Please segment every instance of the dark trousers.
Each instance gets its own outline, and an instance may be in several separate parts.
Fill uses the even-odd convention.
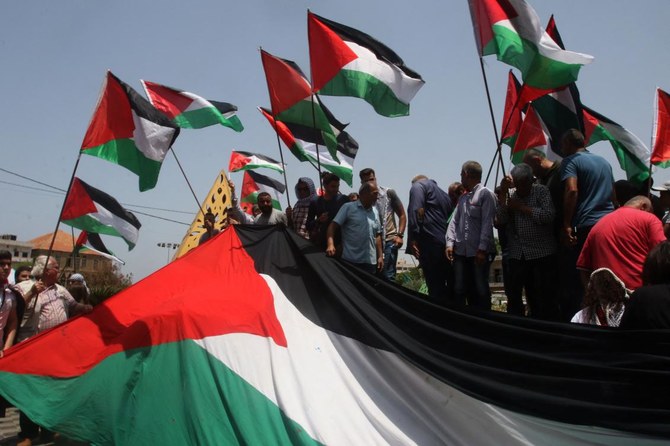
[[[384,242],[384,265],[382,273],[383,278],[388,281],[395,282],[396,270],[396,266],[398,254],[398,248],[395,247],[394,241],[390,240]]]
[[[577,244],[569,247],[563,247],[559,254],[559,267],[560,300],[561,320],[565,322],[569,322],[575,314],[581,309],[582,305],[584,291],[581,280],[580,274],[576,267],[578,259],[587,237],[593,226],[583,227],[577,229]]]
[[[507,291],[508,303],[507,312],[511,314],[524,315],[524,309],[522,295],[524,288],[531,317],[547,320],[558,320],[560,315],[556,289],[556,272],[557,258],[554,254],[540,259],[526,260],[509,259],[509,278]]]
[[[448,262],[446,256],[446,245],[436,243],[432,241],[419,241],[419,258],[428,290],[429,299],[436,303],[443,304],[447,303],[447,298],[448,294],[446,282],[447,282],[447,274]]]
[[[477,265],[475,261],[475,257],[468,257],[455,255],[453,264],[455,280],[455,294],[454,299],[458,305],[467,305],[482,309],[491,310],[491,294],[489,284],[489,276],[490,266],[493,260],[491,254],[483,265]]]
[[[24,412],[20,411],[19,414],[19,424],[21,430],[18,435],[21,438],[26,438],[33,439],[38,437],[40,433],[40,426],[32,421]],[[47,440],[51,440],[53,437],[53,432],[50,431],[43,428],[41,428],[41,435],[42,439]]]

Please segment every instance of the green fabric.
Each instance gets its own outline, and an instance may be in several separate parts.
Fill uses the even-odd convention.
[[[129,138],[121,138],[123,139],[112,140],[105,144],[95,147],[82,150],[83,154],[94,156],[119,165],[138,175],[140,191],[145,191],[153,188],[156,186],[162,163],[145,157],[137,148],[133,140]]]
[[[90,214],[89,214],[70,220],[63,220],[62,222],[72,227],[87,231],[91,233],[103,234],[112,236],[123,237],[115,228],[104,224]],[[135,245],[128,240],[124,238],[130,249],[133,249]]]
[[[101,445],[318,445],[301,426],[286,417],[279,407],[192,340],[186,340],[117,353],[105,359],[87,373],[77,378],[61,379],[37,376],[0,373],[0,387],[5,396],[37,423],[73,439]]]
[[[238,117],[234,114],[227,118],[214,107],[208,107],[182,113],[174,118],[175,123],[182,128],[187,128],[198,129],[213,125],[220,124],[239,132],[243,130],[242,124]]]
[[[359,71],[342,69],[320,90],[320,94],[334,96],[351,96],[363,99],[371,105],[378,114],[388,117],[397,117],[409,115],[409,104],[401,102],[387,84],[367,73]]]

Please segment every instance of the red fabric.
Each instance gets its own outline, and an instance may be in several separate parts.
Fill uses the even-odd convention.
[[[162,85],[147,81],[143,81],[147,93],[153,105],[159,110],[166,114],[170,119],[174,119],[178,115],[185,111],[194,100],[184,95],[178,91]]]
[[[113,140],[124,138],[133,138],[134,126],[132,111],[129,99],[124,89],[116,80],[112,73],[108,71],[103,92],[94,114],[88,128],[82,144],[82,151],[88,148],[94,148]]]
[[[664,163],[670,161],[670,95],[659,88],[657,91],[658,98],[657,111],[655,126],[654,145],[652,149],[651,162],[654,164]]]
[[[261,50],[261,57],[266,77],[272,110],[272,112],[275,116],[288,109],[300,101],[311,96],[311,87],[302,75],[281,59]]]
[[[502,140],[506,139],[518,134],[522,121],[522,112],[521,114],[522,105],[518,101],[518,96],[520,85],[518,81],[510,69],[508,76],[508,82],[503,119],[503,127]]]
[[[483,56],[483,50],[493,38],[492,25],[500,21],[517,17],[517,12],[508,0],[470,0],[470,8],[478,47],[479,55]]]
[[[612,270],[625,284],[628,289],[638,289],[642,284],[641,275],[643,263],[650,250],[659,243],[666,240],[661,221],[651,213],[624,206],[605,216],[594,226],[588,236],[577,263],[578,268],[592,271],[598,268],[606,267]]]
[[[247,254],[234,230],[229,229],[208,243],[202,245],[143,280],[99,305],[88,315],[78,317],[33,337],[5,352],[0,365],[0,371],[66,378],[79,376],[92,368],[109,356],[124,351],[133,354],[131,350],[142,347],[232,333],[247,333],[272,338],[277,345],[287,347],[285,335],[275,313],[273,295],[266,282],[255,270],[253,259]]]
[[[515,154],[531,148],[546,146],[547,142],[540,119],[532,106],[530,106],[519,130],[518,135],[512,153]]]
[[[346,65],[358,57],[335,32],[315,17],[312,13],[308,13],[308,30],[309,48],[313,90],[316,93],[322,88]]]
[[[61,221],[66,221],[75,219],[85,215],[97,212],[97,207],[81,183],[79,179],[75,177],[65,202],[61,216]]]
[[[259,107],[259,110],[262,114],[268,121],[278,134],[282,140],[289,149],[293,147],[296,142],[295,138],[291,131],[283,122],[275,120],[272,115],[268,114],[265,110]]]

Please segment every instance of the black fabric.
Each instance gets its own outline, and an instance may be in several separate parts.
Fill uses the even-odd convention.
[[[291,231],[279,227],[235,226],[236,231],[259,272],[272,276],[294,305],[313,322],[335,333],[356,339],[371,346],[396,353],[437,378],[476,398],[513,411],[569,423],[598,426],[659,436],[670,437],[670,348],[670,331],[631,331],[534,320],[496,312],[444,307],[430,303],[423,296],[365,273],[350,265],[328,257]]]

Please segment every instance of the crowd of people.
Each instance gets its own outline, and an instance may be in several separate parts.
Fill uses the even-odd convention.
[[[76,273],[70,275],[67,281],[67,287],[60,285],[60,266],[54,257],[37,256],[32,267],[23,265],[12,270],[12,254],[8,251],[0,251],[0,284],[2,284],[2,294],[0,298],[0,330],[3,334],[3,351],[15,344],[26,340],[79,314],[89,313],[93,309],[89,302],[89,290],[82,274]],[[43,441],[51,441],[55,434],[34,423],[25,413],[20,412],[19,417],[20,429],[18,446],[30,446],[35,439],[39,438]],[[0,411],[4,411],[7,404],[3,399],[0,403]]]
[[[572,128],[561,139],[562,160],[551,160],[541,150],[531,149],[526,152],[522,163],[514,166],[493,191],[482,184],[482,166],[474,160],[462,164],[460,179],[443,190],[435,180],[419,175],[413,178],[406,210],[395,190],[379,186],[374,169],[368,168],[359,171],[361,185],[358,192],[347,196],[339,192],[340,179],[329,172],[321,176],[322,192],[318,193],[311,178],[300,178],[295,186],[296,204],[283,212],[273,208],[270,194],[258,194],[258,216],[252,217],[241,211],[235,200],[231,214],[234,222],[253,224],[285,224],[302,237],[311,241],[329,256],[338,257],[369,273],[390,281],[395,281],[397,256],[407,237],[407,252],[417,258],[425,278],[429,300],[441,305],[468,306],[491,310],[490,267],[497,254],[501,254],[508,313],[546,320],[617,326],[628,319],[623,316],[627,307],[637,309],[636,324],[640,327],[642,315],[651,315],[631,303],[635,295],[644,295],[647,303],[662,294],[664,289],[657,276],[653,284],[644,277],[645,262],[652,262],[660,270],[670,261],[658,259],[667,254],[667,236],[670,232],[670,182],[653,189],[661,192],[659,197],[649,194],[648,184],[637,185],[625,180],[614,182],[611,166],[605,159],[585,149],[584,135]],[[653,327],[658,328],[664,317],[655,313]],[[670,283],[670,272],[668,268],[665,281]]]

